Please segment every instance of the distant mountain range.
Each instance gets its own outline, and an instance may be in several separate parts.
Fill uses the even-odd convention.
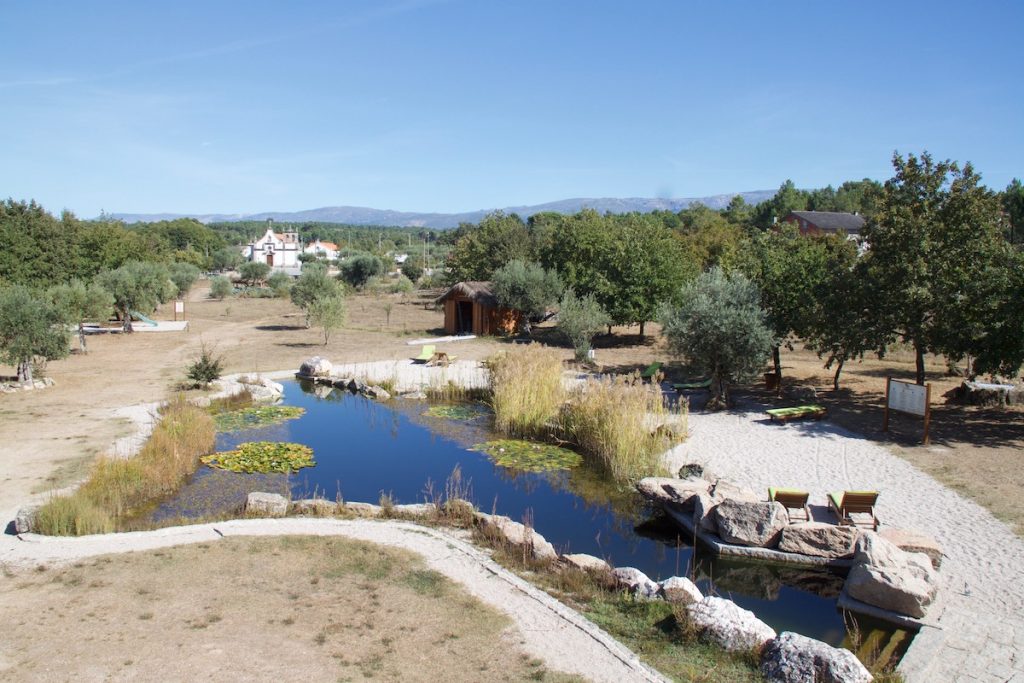
[[[241,221],[245,220],[260,221],[271,219],[277,222],[318,222],[442,229],[453,228],[462,222],[477,223],[494,209],[455,213],[431,213],[405,212],[348,206],[333,206],[294,212],[268,212],[249,214],[139,214],[115,213],[111,216],[127,223],[158,221],[189,217],[205,223]],[[593,209],[601,213],[651,212],[657,210],[679,211],[697,202],[715,210],[723,208],[738,194],[748,203],[755,204],[771,198],[775,193],[774,189],[694,198],[663,199],[659,198],[574,198],[530,206],[514,206],[500,209],[506,213],[515,213],[525,218],[537,213],[546,212],[573,214],[585,208]]]

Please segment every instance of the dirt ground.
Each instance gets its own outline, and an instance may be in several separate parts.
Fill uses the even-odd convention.
[[[100,557],[68,567],[21,572],[0,581],[0,617],[10,637],[0,653],[0,679],[14,681],[117,680],[368,680],[467,681],[577,680],[546,670],[540,661],[523,654],[507,617],[482,604],[444,576],[426,568],[418,555],[350,539],[299,537],[235,539],[156,551]]]

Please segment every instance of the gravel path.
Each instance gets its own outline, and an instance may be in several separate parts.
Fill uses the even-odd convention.
[[[773,425],[762,411],[740,407],[733,411],[718,413],[692,412],[689,417],[690,438],[667,455],[672,472],[689,461],[704,464],[712,473],[767,495],[767,486],[798,488],[811,492],[810,503],[817,519],[830,519],[825,509],[827,492],[846,490],[880,490],[876,514],[883,525],[918,530],[937,538],[945,554],[940,572],[943,594],[938,629],[923,629],[904,661],[903,671],[910,681],[969,680],[1024,681],[1024,542],[1006,525],[982,507],[952,491],[881,446],[823,420]]]

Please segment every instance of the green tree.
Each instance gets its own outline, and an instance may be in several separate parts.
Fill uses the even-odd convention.
[[[308,316],[311,323],[322,330],[325,347],[328,343],[330,334],[344,324],[347,313],[344,294],[339,293],[317,298],[313,300],[308,309]]]
[[[95,282],[89,283],[76,279],[67,284],[60,284],[49,288],[46,293],[47,299],[57,310],[62,320],[78,327],[79,349],[81,353],[87,353],[87,347],[83,322],[88,321],[105,321],[114,309],[114,299],[111,293]]]
[[[326,266],[322,264],[310,264],[303,268],[300,276],[291,287],[289,295],[293,304],[304,311],[307,328],[311,323],[311,312],[314,304],[318,299],[340,296],[342,295],[342,285],[336,280],[329,276]]]
[[[215,299],[221,300],[233,294],[233,287],[230,280],[226,277],[222,276],[215,276],[211,281],[210,296]]]
[[[368,253],[363,253],[352,256],[341,263],[340,270],[341,279],[356,289],[362,289],[371,278],[382,274],[384,270],[382,261],[377,257]]]
[[[39,360],[50,360],[64,357],[68,354],[69,336],[66,321],[60,310],[44,297],[23,285],[15,284],[0,289],[0,360],[15,367],[18,381],[31,383],[33,376],[33,365]]]
[[[56,219],[35,202],[18,202],[8,199],[0,203],[0,243],[3,247],[0,251],[0,282],[16,283],[34,286],[44,286],[69,280],[74,273],[73,267],[76,262],[75,237],[73,231],[77,229],[77,221],[70,216],[66,224]]]
[[[523,313],[520,319],[521,329],[524,333],[529,334],[531,321],[541,318],[550,306],[557,302],[564,288],[556,270],[546,270],[538,263],[527,263],[516,259],[496,270],[492,277],[492,290],[500,305]]]
[[[133,332],[131,317],[132,312],[136,311],[148,314],[154,311],[159,303],[167,300],[174,295],[175,286],[171,283],[167,269],[161,264],[132,261],[114,270],[101,273],[97,278],[97,283],[113,295],[115,309],[122,321],[124,332]]]
[[[1019,179],[1014,178],[1004,191],[1001,198],[1003,207],[1006,217],[1008,238],[1011,243],[1016,244],[1024,241],[1024,186]]]
[[[282,271],[275,271],[269,278],[267,282],[268,285],[276,297],[283,298],[289,295],[290,289],[292,285],[292,278],[286,273]]]
[[[755,284],[740,273],[727,274],[716,267],[683,286],[679,304],[665,307],[662,312],[663,330],[671,352],[686,359],[702,372],[709,374],[712,380],[712,406],[729,406],[728,385],[754,377],[763,367],[774,340],[765,312],[760,308],[760,295]]]
[[[1006,377],[1016,377],[1024,363],[1024,252],[1006,249],[1001,255],[998,271],[1003,277],[989,279],[989,283],[996,283],[996,288],[989,292],[989,298],[985,300],[994,306],[988,324],[976,338],[974,348],[976,356],[973,370],[980,374],[997,374]]]
[[[781,220],[792,211],[802,211],[808,208],[809,193],[797,189],[792,181],[787,179],[781,186],[773,198],[757,205],[754,210],[753,222],[755,226],[763,230],[771,228],[776,222]]]
[[[242,264],[238,269],[241,279],[250,286],[255,286],[265,281],[271,272],[271,267],[266,263],[253,261],[249,261]]]
[[[530,232],[520,217],[514,214],[507,215],[499,211],[488,215],[476,226],[461,226],[457,241],[448,257],[447,263],[451,282],[465,281],[486,281],[494,271],[510,261],[517,259],[528,261],[534,260],[534,250]]]
[[[188,292],[198,279],[200,275],[200,271],[198,267],[190,263],[184,263],[176,262],[169,264],[168,269],[169,277],[175,285],[177,290],[176,295],[179,298],[183,298]]]
[[[411,256],[401,265],[401,273],[412,282],[415,283],[422,277],[424,270],[422,266]]]
[[[587,359],[590,350],[593,337],[597,334],[608,324],[609,318],[592,294],[579,296],[570,288],[565,291],[559,303],[558,323],[557,327],[560,332],[565,335],[574,348],[576,359],[581,361]]]
[[[980,177],[969,163],[961,169],[954,161],[935,162],[926,151],[921,156],[893,154],[894,177],[885,183],[874,220],[866,225],[864,235],[870,248],[865,258],[870,279],[875,284],[879,325],[892,339],[898,337],[915,349],[917,382],[922,385],[925,379],[924,357],[927,352],[943,353],[955,360],[976,352],[976,343],[990,322],[996,302],[987,299],[988,292],[999,290],[998,281],[1006,278],[998,263],[1006,244],[1000,232],[997,196],[980,184]]]
[[[239,267],[243,263],[244,258],[238,248],[228,247],[224,247],[213,252],[211,259],[211,269],[221,271],[233,270]]]

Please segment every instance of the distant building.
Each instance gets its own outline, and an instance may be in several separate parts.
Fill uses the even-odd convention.
[[[454,285],[443,295],[437,299],[437,303],[444,305],[444,328],[447,335],[491,335],[514,332],[517,328],[521,313],[514,310],[500,307],[489,282],[473,281],[464,281]]]
[[[409,258],[408,254],[401,253],[403,254],[395,254],[393,258],[394,258],[394,262],[398,265],[403,265]]]
[[[301,266],[298,256],[301,250],[301,245],[296,232],[275,233],[273,229],[272,222],[268,220],[268,226],[264,235],[244,248],[243,254],[249,261],[265,263],[275,270],[283,270],[292,274],[297,275]]]
[[[858,238],[865,223],[864,218],[857,214],[838,212],[804,211],[793,211],[781,220],[797,226],[801,233],[805,235],[810,234],[814,235],[843,233],[849,238]]]
[[[337,260],[339,255],[339,250],[337,244],[330,242],[323,242],[317,238],[317,240],[305,246],[302,251],[305,253],[312,254],[331,260]]]

